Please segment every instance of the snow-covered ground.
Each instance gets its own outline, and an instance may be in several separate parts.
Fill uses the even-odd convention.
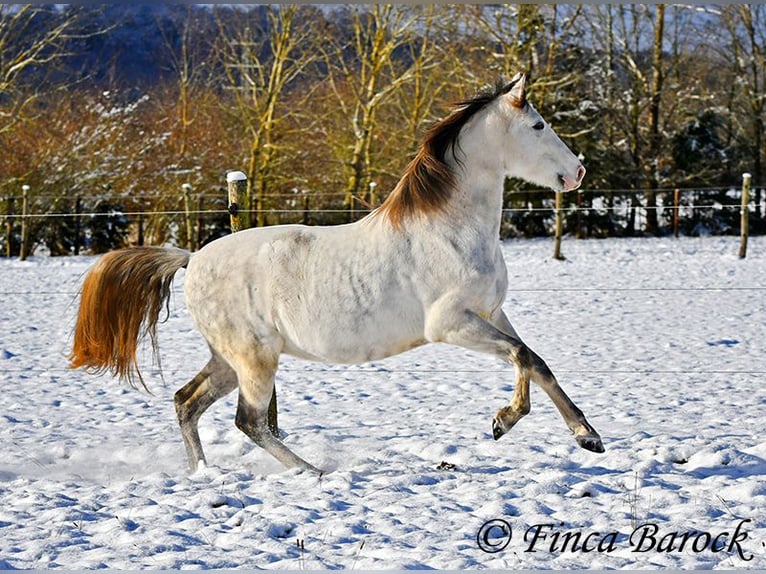
[[[278,379],[281,425],[292,449],[329,471],[323,476],[284,470],[234,428],[235,395],[218,402],[199,424],[210,466],[189,475],[173,409],[172,393],[206,362],[206,348],[189,321],[180,290],[184,272],[177,276],[171,317],[159,328],[165,385],[144,358],[153,396],[66,367],[80,280],[94,258],[33,258],[25,263],[0,258],[0,568],[282,568],[286,569],[535,568],[766,568],[766,237],[751,237],[748,258],[737,259],[738,238],[564,240],[565,262],[551,260],[552,241],[507,241],[505,251],[512,280],[505,307],[520,334],[547,362],[605,440],[605,455],[580,450],[544,392],[532,387],[532,413],[497,443],[491,439],[491,418],[512,396],[513,372],[497,360],[444,345],[427,346],[383,361],[350,367],[315,364],[285,357]],[[493,528],[481,526],[491,519],[503,519]]]

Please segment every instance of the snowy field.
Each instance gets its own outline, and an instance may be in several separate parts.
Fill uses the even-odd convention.
[[[507,242],[504,247],[512,282],[505,308],[523,339],[551,365],[564,388],[603,437],[607,451],[602,456],[579,449],[550,401],[539,388],[532,387],[532,412],[498,443],[491,439],[491,419],[513,394],[513,371],[497,360],[444,345],[427,346],[383,361],[351,367],[314,364],[285,357],[278,379],[281,425],[294,451],[327,470],[323,476],[284,470],[234,428],[235,394],[217,403],[199,423],[209,466],[190,476],[175,420],[171,394],[206,362],[206,347],[191,325],[181,294],[183,271],[177,277],[170,319],[160,327],[164,385],[145,350],[144,370],[154,396],[123,387],[113,380],[66,369],[80,280],[94,258],[34,258],[24,263],[0,258],[0,568],[353,569],[593,568],[766,569],[766,237],[751,238],[747,260],[737,258],[738,238],[707,238],[564,241],[565,262],[551,260],[552,240]]]

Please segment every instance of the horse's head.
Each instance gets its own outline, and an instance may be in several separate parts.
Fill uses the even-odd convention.
[[[500,126],[495,132],[501,140],[497,144],[502,151],[505,176],[521,178],[532,183],[545,186],[558,191],[568,191],[577,189],[581,184],[586,171],[581,162],[561,140],[549,125],[528,101],[525,87],[526,79],[524,75],[518,73],[489,110],[490,114],[497,113]]]
[[[518,74],[510,83],[460,103],[452,113],[429,129],[417,154],[406,169],[402,178],[379,210],[398,227],[405,218],[418,213],[438,212],[448,205],[454,189],[462,183],[468,184],[463,192],[474,190],[481,194],[488,189],[502,188],[502,177],[517,177],[561,192],[579,188],[586,171],[579,160],[558,137],[527,100],[524,75]]]

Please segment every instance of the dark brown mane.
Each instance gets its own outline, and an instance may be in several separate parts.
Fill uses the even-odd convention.
[[[500,95],[510,90],[516,82],[506,83],[498,82],[493,89],[483,91],[473,98],[456,104],[456,108],[451,114],[434,125],[426,133],[422,143],[414,158],[406,168],[401,179],[380,207],[379,212],[386,217],[398,228],[403,221],[417,213],[432,213],[442,209],[451,195],[455,184],[454,174],[444,159],[449,149],[459,163],[456,152],[459,147],[458,137],[461,130],[471,117]]]

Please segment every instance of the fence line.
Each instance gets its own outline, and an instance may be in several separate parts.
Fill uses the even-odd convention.
[[[652,191],[658,194],[672,194],[677,190],[681,193],[728,191],[739,192],[739,184],[705,187],[673,187],[650,190],[633,188],[634,189],[580,189],[567,193],[573,196],[577,194],[585,195],[594,194],[599,196],[616,195],[645,195],[647,191]],[[126,200],[147,199],[164,199],[175,196],[170,192],[163,193],[151,192],[139,192],[123,195],[116,193],[105,194],[101,193],[82,195],[84,194],[76,194],[89,199],[122,199]],[[330,191],[298,191],[296,192],[279,192],[267,193],[259,196],[263,198],[301,199],[305,197],[334,197],[343,198],[347,196],[345,191],[334,192]],[[506,192],[512,195],[537,194],[552,197],[553,191],[547,188],[536,188],[526,190]],[[214,200],[225,200],[225,193],[221,191],[216,193],[192,193],[192,197]],[[49,193],[34,193],[35,198],[62,200],[75,197]],[[15,199],[21,199],[22,195],[5,194],[0,196],[0,200]],[[753,188],[760,189],[766,186],[753,184]]]
[[[72,196],[64,196],[60,194],[46,193],[35,193],[33,198],[64,201],[68,199],[73,200],[77,198],[92,200],[137,201],[166,199],[176,197],[180,201],[184,198],[169,191],[164,193],[140,193],[132,194],[108,193],[85,194],[79,193]],[[280,200],[284,201],[334,197],[344,199],[348,197],[345,191],[298,191],[291,193],[268,193],[260,195],[259,199]],[[739,185],[724,185],[712,187],[676,187],[660,188],[652,190],[660,201],[667,195],[696,193],[701,194],[713,192],[729,192],[736,193],[740,191]],[[570,197],[582,197],[590,195],[598,197],[607,197],[625,195],[644,196],[649,190],[644,189],[580,189],[564,194]],[[553,199],[554,190],[540,188],[534,189],[506,192],[509,196],[521,199],[528,195],[542,196],[546,199]],[[225,189],[211,193],[200,192],[190,194],[193,199],[226,202]],[[0,197],[1,202],[21,200],[24,194],[5,194]],[[628,204],[627,207],[634,207],[642,209],[654,209],[643,205],[635,206]],[[765,186],[753,185],[757,190]],[[302,209],[296,206],[296,212]],[[664,207],[672,207],[671,203]],[[733,196],[731,201],[737,201]],[[189,184],[183,184],[190,188]]]
[[[44,212],[57,206],[39,207],[40,212],[34,212],[29,203],[29,185],[22,185],[22,208],[19,214],[15,206],[17,196],[7,196],[1,201],[4,205],[5,253],[9,258],[20,245],[19,256],[23,261],[29,248],[29,222],[33,220],[53,221],[53,226],[65,226],[66,219],[74,222],[74,230],[53,230],[67,238],[58,243],[49,237],[51,252],[74,249],[74,254],[79,256],[80,248],[88,242],[88,235],[82,230],[116,223],[119,228],[112,237],[109,230],[99,230],[98,241],[107,242],[113,247],[129,233],[132,225],[137,225],[138,245],[144,245],[144,231],[148,222],[157,217],[185,218],[186,247],[192,251],[201,247],[206,239],[203,233],[221,234],[214,221],[213,230],[204,231],[212,217],[228,217],[232,221],[242,215],[256,219],[259,226],[267,224],[267,217],[273,215],[279,224],[297,217],[304,223],[336,223],[339,215],[345,220],[357,220],[371,213],[374,208],[363,198],[352,196],[350,204],[336,207],[311,207],[310,200],[316,197],[349,197],[343,192],[318,192],[270,193],[258,197],[258,209],[243,209],[229,198],[227,208],[203,209],[207,194],[192,192],[192,186],[185,182],[177,202],[183,201],[183,208],[145,210],[134,205],[142,198],[168,198],[167,194],[126,195],[101,193],[87,197],[91,200],[108,198],[117,205],[105,211],[82,211],[83,194],[58,199],[69,200],[72,211]],[[619,190],[580,190],[565,195],[561,190],[551,197],[551,190],[537,190],[510,192],[505,198],[506,206],[515,200],[518,207],[507,207],[501,210],[508,234],[530,232],[537,235],[547,224],[539,219],[555,218],[554,259],[566,259],[561,253],[564,220],[575,217],[574,236],[579,239],[584,234],[614,233],[620,224],[610,219],[627,217],[625,231],[630,234],[635,233],[644,220],[648,223],[671,214],[673,235],[679,237],[681,218],[692,219],[691,224],[711,224],[726,231],[734,229],[728,214],[739,210],[741,222],[740,259],[745,257],[747,230],[750,212],[763,213],[764,205],[759,192],[752,205],[744,187],[738,203],[734,186],[718,186],[708,188],[684,188],[683,192],[695,194],[690,201],[681,202],[681,188],[660,188],[653,191],[658,203],[650,206],[635,201],[633,196],[646,194],[648,190],[639,189]],[[264,208],[262,202],[271,198],[283,198],[287,206]],[[545,193],[541,204],[531,205],[530,194]],[[214,206],[226,203],[226,198],[216,193]],[[119,203],[133,200],[133,208],[125,211]],[[542,214],[536,218],[516,218],[515,214],[536,214]],[[699,198],[708,191],[716,191],[719,197]],[[20,222],[21,240],[15,236],[14,226]],[[587,194],[593,196],[590,202],[582,201]],[[696,220],[707,218],[713,218],[707,223]],[[697,214],[704,211],[709,212],[700,218]],[[605,217],[611,220],[606,223],[599,220]],[[763,222],[758,218],[759,229]]]
[[[71,213],[66,212],[52,213],[2,214],[3,218],[20,220],[29,219],[95,217],[109,217],[120,216],[129,217],[171,215],[190,215],[194,216],[215,215],[228,215],[229,211],[225,209],[215,209],[213,210],[172,210],[91,212]],[[654,207],[625,205],[619,206],[578,207],[574,206],[565,208],[564,211],[572,213],[598,211],[596,212],[619,211],[625,211],[635,209],[646,211],[678,210],[683,211],[706,210],[711,209],[720,211],[727,210],[741,211],[741,205],[711,205],[652,206]],[[270,209],[237,210],[240,213],[257,214],[259,213],[278,214],[349,213],[348,208],[304,209],[300,208],[288,209]],[[524,207],[522,208],[502,208],[503,213],[553,212],[555,207]],[[356,209],[355,214],[368,214],[374,211],[369,209]],[[756,207],[751,205],[749,210],[753,211]]]

